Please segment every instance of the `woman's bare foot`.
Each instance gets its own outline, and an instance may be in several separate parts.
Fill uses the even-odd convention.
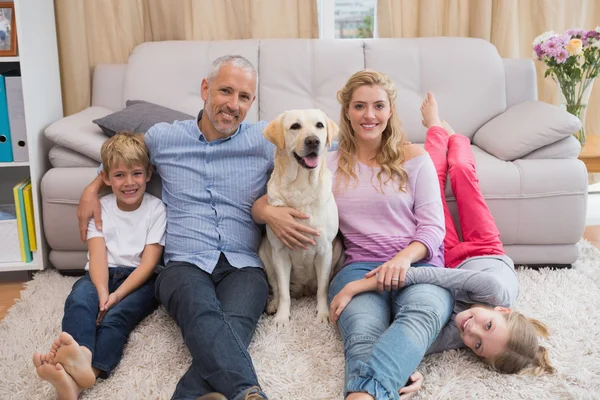
[[[69,333],[62,332],[53,344],[49,355],[51,364],[61,363],[66,371],[75,381],[81,388],[89,388],[95,383],[96,377],[91,365],[92,357],[91,351],[85,347],[78,344]]]
[[[50,383],[56,389],[59,400],[76,400],[81,392],[83,390],[68,373],[64,369],[60,363],[54,365],[49,363],[49,355],[42,355],[38,353],[34,353],[33,358],[33,363],[40,378]]]
[[[422,104],[420,109],[423,117],[422,123],[425,127],[429,129],[433,126],[441,126],[441,121],[439,117],[438,104],[432,92],[428,92]]]
[[[375,398],[367,393],[357,392],[353,392],[348,394],[348,396],[346,396],[345,400],[375,400],[373,399]]]
[[[448,134],[450,136],[455,134],[456,133],[450,125],[444,120],[442,120],[440,125]]]

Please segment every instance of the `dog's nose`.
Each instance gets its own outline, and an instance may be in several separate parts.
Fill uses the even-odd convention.
[[[310,136],[306,138],[304,142],[305,146],[309,149],[315,149],[319,147],[320,143],[320,141],[318,137],[316,136]]]

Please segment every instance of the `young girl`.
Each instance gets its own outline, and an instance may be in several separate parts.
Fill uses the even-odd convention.
[[[513,262],[504,252],[499,233],[478,185],[473,154],[467,137],[455,134],[447,124],[439,120],[437,103],[432,93],[428,94],[422,105],[423,123],[428,129],[425,146],[435,165],[441,190],[446,226],[444,249],[446,267],[456,269],[422,268],[411,268],[407,271],[403,285],[408,286],[419,283],[434,284],[454,291],[456,301],[452,318],[429,349],[427,354],[467,346],[497,371],[507,373],[529,372],[536,375],[553,372],[546,349],[538,344],[538,336],[547,337],[548,332],[545,325],[510,309],[518,294],[518,281]],[[335,323],[351,299],[360,292],[390,290],[389,283],[378,275],[378,268],[365,275],[365,279],[349,283],[331,302],[331,318]],[[459,241],[458,234],[445,200],[444,191],[447,171],[449,173],[453,191],[456,198],[464,242]]]

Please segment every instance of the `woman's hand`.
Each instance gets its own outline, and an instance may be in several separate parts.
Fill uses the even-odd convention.
[[[349,283],[332,299],[330,306],[330,320],[335,326],[341,314],[346,307],[352,299],[354,297],[354,293],[349,289]]]
[[[423,384],[424,378],[421,373],[417,371],[411,375],[409,379],[411,383],[406,386],[402,388],[398,391],[401,400],[407,399],[413,396],[417,391],[421,389]]]
[[[406,273],[411,264],[411,260],[399,254],[392,258],[392,259],[364,275],[366,278],[370,278],[377,275],[377,290],[380,292],[395,290],[403,287]]]

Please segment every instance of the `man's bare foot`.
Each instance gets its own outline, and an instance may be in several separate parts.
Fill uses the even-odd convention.
[[[448,134],[450,136],[455,134],[456,133],[450,125],[444,120],[442,120],[440,125]]]
[[[438,104],[432,92],[428,92],[422,104],[420,109],[423,117],[422,123],[425,127],[429,129],[433,126],[441,126],[441,122],[439,117]]]
[[[62,332],[53,344],[49,355],[51,364],[61,363],[66,371],[75,381],[81,388],[89,388],[95,383],[96,377],[91,365],[92,357],[91,351],[85,347],[78,344],[68,332]]]
[[[42,355],[38,353],[34,353],[33,358],[33,363],[40,378],[50,383],[56,389],[59,400],[76,400],[81,392],[83,390],[68,373],[64,369],[60,363],[54,365],[49,363],[49,355]]]

